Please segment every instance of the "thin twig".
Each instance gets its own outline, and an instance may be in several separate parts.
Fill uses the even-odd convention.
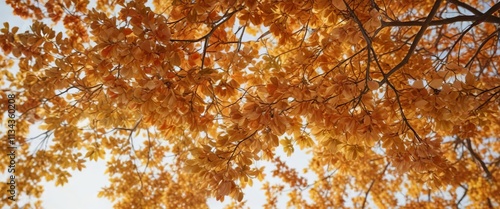
[[[486,165],[479,155],[473,149],[471,144],[471,140],[469,139],[465,139],[465,144],[467,149],[470,153],[474,160],[479,164],[482,169],[486,174],[486,177],[488,181],[492,181],[493,179],[493,177],[491,173]]]
[[[408,51],[406,55],[401,62],[388,72],[384,77],[379,83],[379,86],[381,86],[387,82],[389,77],[394,73],[404,66],[408,62],[410,58],[413,54],[419,42],[423,36],[427,28],[437,12],[442,1],[443,0],[437,0],[434,5],[426,19],[424,23],[415,37],[413,42]]]
[[[456,204],[457,208],[459,208],[459,206],[462,200],[466,197],[468,190],[468,188],[464,186],[461,187],[464,189],[464,193],[463,194]]]
[[[365,193],[365,195],[362,205],[361,209],[365,208],[365,207],[367,200],[369,194],[376,180],[377,179],[373,179],[368,189]],[[384,166],[384,170],[379,174],[379,176],[383,176],[387,169],[390,164],[391,163],[387,163],[385,167]]]

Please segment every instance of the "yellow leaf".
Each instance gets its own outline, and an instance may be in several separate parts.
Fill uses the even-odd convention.
[[[12,31],[13,34],[16,34],[19,29],[20,28],[16,26],[14,27],[13,27],[11,31]]]
[[[292,144],[291,139],[290,139],[286,137],[284,139],[280,140],[280,143],[283,147],[283,149],[287,155],[288,156],[290,156],[294,151],[294,149]]]

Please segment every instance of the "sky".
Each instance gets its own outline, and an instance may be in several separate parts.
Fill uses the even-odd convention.
[[[54,182],[44,182],[44,191],[42,198],[44,208],[55,209],[79,209],[98,208],[103,209],[112,208],[112,203],[106,199],[96,197],[102,187],[109,185],[107,177],[104,173],[106,169],[106,163],[103,159],[97,162],[93,161],[88,161],[85,168],[80,171],[70,171],[72,176],[65,185],[56,187]],[[0,14],[2,14],[1,22],[9,22],[10,27],[17,26],[20,32],[30,30],[31,20],[24,20],[12,14],[12,10],[4,1],[0,1]],[[264,191],[260,190],[263,184],[255,179],[252,186],[244,189],[245,195],[244,199],[250,208],[261,208],[265,201]],[[279,146],[276,153],[291,167],[295,168],[299,171],[308,166],[308,162],[311,157],[297,148],[290,157],[287,157]],[[209,198],[208,203],[210,208],[222,208],[229,198],[224,198],[227,200],[222,203],[217,201],[213,198]],[[30,130],[30,137],[38,135],[42,132],[33,126]],[[271,164],[266,162],[257,162],[256,166],[266,166],[270,172]],[[266,177],[271,183],[280,181],[278,179],[272,178],[270,173],[266,172]],[[277,201],[281,208],[285,208],[286,198]],[[23,197],[18,200],[20,202],[26,202],[33,201],[28,198]],[[309,174],[309,183],[313,183],[316,178]],[[58,25],[54,27],[56,31],[63,31],[62,26]],[[7,175],[2,172],[1,178],[6,179]],[[12,70],[12,72],[17,72],[16,66]],[[307,191],[303,192],[307,195]]]

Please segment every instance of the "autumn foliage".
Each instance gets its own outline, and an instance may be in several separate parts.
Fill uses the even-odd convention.
[[[87,161],[104,161],[110,184],[95,195],[111,200],[116,208],[208,208],[207,199],[230,200],[228,208],[248,207],[249,202],[243,189],[261,180],[266,198],[265,208],[277,208],[278,201],[290,208],[339,208],[343,207],[416,208],[491,208],[500,206],[500,48],[500,3],[496,1],[464,0],[422,0],[400,1],[377,0],[155,0],[151,2],[123,0],[90,2],[85,0],[7,0],[15,15],[34,20],[30,31],[19,31],[18,27],[4,23],[0,36],[0,82],[3,86],[0,95],[2,110],[6,110],[7,93],[16,93],[18,117],[17,125],[19,194],[33,198],[30,207],[41,207],[42,181],[52,181],[59,186],[71,181],[71,172],[84,169]],[[299,150],[312,156],[307,169],[297,171],[280,152],[292,155]],[[0,206],[21,207],[21,202],[1,201]],[[30,135],[29,127],[36,127],[43,131],[39,136]],[[1,157],[0,172],[6,172],[7,158]],[[0,191],[8,190],[5,184],[0,184]],[[1,153],[7,153],[6,146],[0,146]],[[261,162],[273,164],[265,168]],[[281,180],[271,182],[270,176]],[[317,177],[312,180],[305,175]]]

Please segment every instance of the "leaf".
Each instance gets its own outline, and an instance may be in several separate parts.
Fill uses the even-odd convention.
[[[294,149],[290,139],[286,137],[285,138],[280,140],[280,143],[283,147],[284,152],[289,156],[294,152]]]
[[[110,57],[111,54],[110,54],[112,51],[114,47],[112,46],[114,45],[110,45],[106,47],[102,50],[101,51],[101,55],[106,58],[109,57]]]
[[[181,64],[181,57],[180,52],[174,53],[176,52],[174,52],[172,57],[171,57],[170,61],[173,66],[180,66]]]
[[[147,82],[144,87],[150,90],[151,90],[157,87],[158,85],[158,84],[155,80],[151,80]]]
[[[85,155],[85,158],[89,158],[91,160],[95,160],[93,159],[97,160],[98,159],[94,157],[96,153],[94,149],[91,149],[90,151],[89,149]]]
[[[346,5],[343,0],[332,0],[332,3],[334,7],[340,10],[345,10],[347,9]]]
[[[425,87],[424,85],[424,81],[422,80],[415,80],[412,86],[415,88],[420,89],[424,88]]]
[[[445,68],[446,66],[446,68],[454,71],[460,69],[461,67],[456,63],[449,63],[447,64],[446,64]]]
[[[351,160],[355,160],[358,156],[358,151],[355,146],[348,145],[345,150],[345,154],[347,158]]]
[[[444,83],[443,79],[433,79],[430,83],[429,81],[429,86],[435,89],[436,89],[440,88],[443,84]]]
[[[474,86],[475,84],[475,77],[472,73],[468,72],[467,73],[465,79],[465,83],[469,86]]]
[[[367,84],[369,89],[371,90],[375,90],[379,88],[379,86],[378,82],[374,81],[368,81]]]
[[[415,107],[422,109],[426,107],[425,106],[429,103],[428,102],[424,100],[420,100],[416,102],[415,103]]]
[[[299,145],[300,149],[303,149],[307,148],[312,147],[314,146],[314,142],[310,137],[303,135],[302,135],[296,139],[297,144]]]

